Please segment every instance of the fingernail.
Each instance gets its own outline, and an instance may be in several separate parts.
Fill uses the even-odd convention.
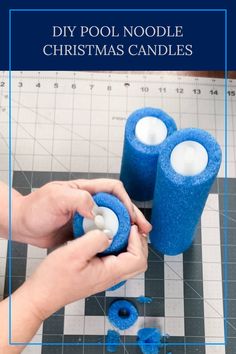
[[[142,236],[147,238],[147,234],[146,233],[142,233]]]

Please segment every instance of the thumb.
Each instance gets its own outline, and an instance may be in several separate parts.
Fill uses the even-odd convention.
[[[109,247],[110,243],[109,239],[105,233],[99,230],[92,230],[87,233],[83,236],[73,241],[68,244],[68,247],[73,248],[73,254],[75,254],[77,258],[78,257],[87,261],[94,257],[95,256],[99,253],[104,251],[105,249]]]

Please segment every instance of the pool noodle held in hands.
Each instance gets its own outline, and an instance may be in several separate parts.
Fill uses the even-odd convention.
[[[87,232],[94,229],[100,229],[106,232],[109,238],[112,238],[112,242],[110,246],[104,251],[99,255],[103,256],[112,254],[116,255],[125,250],[127,246],[131,227],[131,223],[130,216],[128,211],[124,205],[118,198],[113,195],[106,193],[101,192],[92,196],[98,208],[94,220],[88,219],[85,218],[78,213],[75,213],[73,220],[73,233],[75,238],[83,236]]]
[[[177,127],[173,119],[166,113],[160,109],[147,107],[135,111],[129,116],[126,123],[124,141],[120,178],[124,185],[129,195],[133,200],[140,201],[145,201],[152,200],[155,183],[157,162],[161,146],[170,135],[176,131]]]
[[[163,145],[159,157],[157,171],[156,183],[154,193],[152,215],[152,224],[153,228],[150,234],[150,239],[154,248],[164,254],[171,255],[176,255],[182,253],[191,246],[196,228],[199,221],[208,196],[211,188],[219,170],[221,162],[221,150],[219,145],[213,136],[203,130],[194,128],[180,130],[169,137]]]

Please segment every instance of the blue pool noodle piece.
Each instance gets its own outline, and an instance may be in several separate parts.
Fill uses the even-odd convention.
[[[116,331],[112,330],[108,330],[106,337],[106,348],[108,352],[112,353],[116,352],[117,348],[121,341],[120,336],[120,334]]]
[[[108,291],[114,291],[118,289],[123,286],[126,282],[127,281],[122,281],[118,283],[111,287],[106,290]]]
[[[144,296],[139,296],[137,299],[138,302],[144,304],[149,304],[153,301],[152,298]]]
[[[130,197],[137,201],[148,201],[153,199],[153,194],[155,183],[156,173],[156,169],[160,148],[164,142],[158,145],[147,145],[143,143],[136,137],[135,132],[136,125],[140,119],[149,116],[159,118],[167,126],[167,137],[176,131],[177,127],[173,119],[166,113],[160,109],[147,107],[135,111],[129,116],[126,123],[124,141],[122,161],[121,168],[120,179],[123,183]]]
[[[106,193],[102,192],[94,195],[93,198],[97,205],[109,208],[115,213],[118,219],[119,225],[118,231],[114,236],[111,245],[103,252],[99,255],[103,255],[117,254],[125,250],[127,246],[130,232],[131,224],[129,213],[127,209],[119,199],[113,195]],[[83,228],[83,217],[79,213],[75,213],[73,220],[73,233],[75,238],[83,236],[85,232]]]
[[[137,321],[138,317],[138,312],[134,304],[131,302],[127,300],[115,300],[110,306],[108,312],[108,318],[112,325],[121,330],[124,330],[129,328]],[[122,313],[126,313],[126,315],[122,315]]]
[[[205,131],[193,128],[180,130],[172,135],[163,145],[160,153],[157,170],[157,175],[154,195],[152,215],[152,224],[153,228],[150,234],[150,239],[153,246],[156,250],[168,255],[176,255],[182,253],[191,246],[196,228],[199,221],[208,196],[209,192],[219,170],[221,162],[221,149],[215,138]],[[184,176],[177,173],[172,167],[170,161],[170,155],[175,146],[186,140],[193,140],[203,145],[207,151],[208,155],[208,164],[204,171],[195,176]]]
[[[143,328],[138,331],[137,336],[137,341],[142,353],[145,354],[155,354],[159,353],[159,349],[161,345],[161,337],[162,337],[159,329],[157,328]]]

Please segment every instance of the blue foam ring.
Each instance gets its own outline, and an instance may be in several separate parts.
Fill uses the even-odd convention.
[[[157,328],[143,328],[138,331],[137,336],[137,341],[141,351],[144,354],[155,354],[159,353],[159,349],[161,344],[161,337],[162,337],[159,329]]]
[[[127,300],[115,300],[110,306],[108,312],[108,318],[112,325],[121,330],[124,330],[129,328],[130,327],[137,321],[138,317],[138,312],[136,308],[133,303]]]
[[[134,111],[128,118],[125,129],[123,152],[120,177],[128,193],[133,200],[140,201],[148,201],[153,199],[153,195],[156,175],[156,168],[160,149],[163,143],[156,145],[147,145],[143,143],[136,137],[135,132],[136,125],[140,119],[149,116],[158,118],[166,125],[167,131],[167,137],[171,135],[177,128],[173,119],[166,113],[160,109],[147,107]]]
[[[152,215],[152,230],[150,234],[150,239],[154,248],[164,254],[171,255],[176,255],[182,253],[190,247],[194,238],[194,234],[199,221],[208,196],[209,192],[219,170],[221,162],[221,149],[215,138],[205,131],[193,128],[180,130],[172,135],[163,145],[160,153],[157,170],[157,175],[154,195]],[[187,140],[193,140],[203,145],[208,153],[208,163],[204,171],[194,176],[184,176],[178,173],[172,168],[170,160],[171,153],[176,145]]]
[[[123,286],[126,282],[127,281],[122,281],[118,283],[111,287],[106,290],[108,291],[114,291],[118,289]]]
[[[131,224],[129,213],[127,209],[119,199],[113,195],[106,193],[101,192],[94,195],[93,194],[93,198],[97,205],[100,206],[106,207],[112,210],[116,215],[118,219],[119,225],[118,231],[114,236],[111,245],[103,252],[99,255],[105,256],[103,255],[108,255],[112,254],[116,255],[126,249],[130,232]],[[83,236],[85,232],[83,228],[83,216],[76,212],[73,219],[73,233],[75,238]]]

